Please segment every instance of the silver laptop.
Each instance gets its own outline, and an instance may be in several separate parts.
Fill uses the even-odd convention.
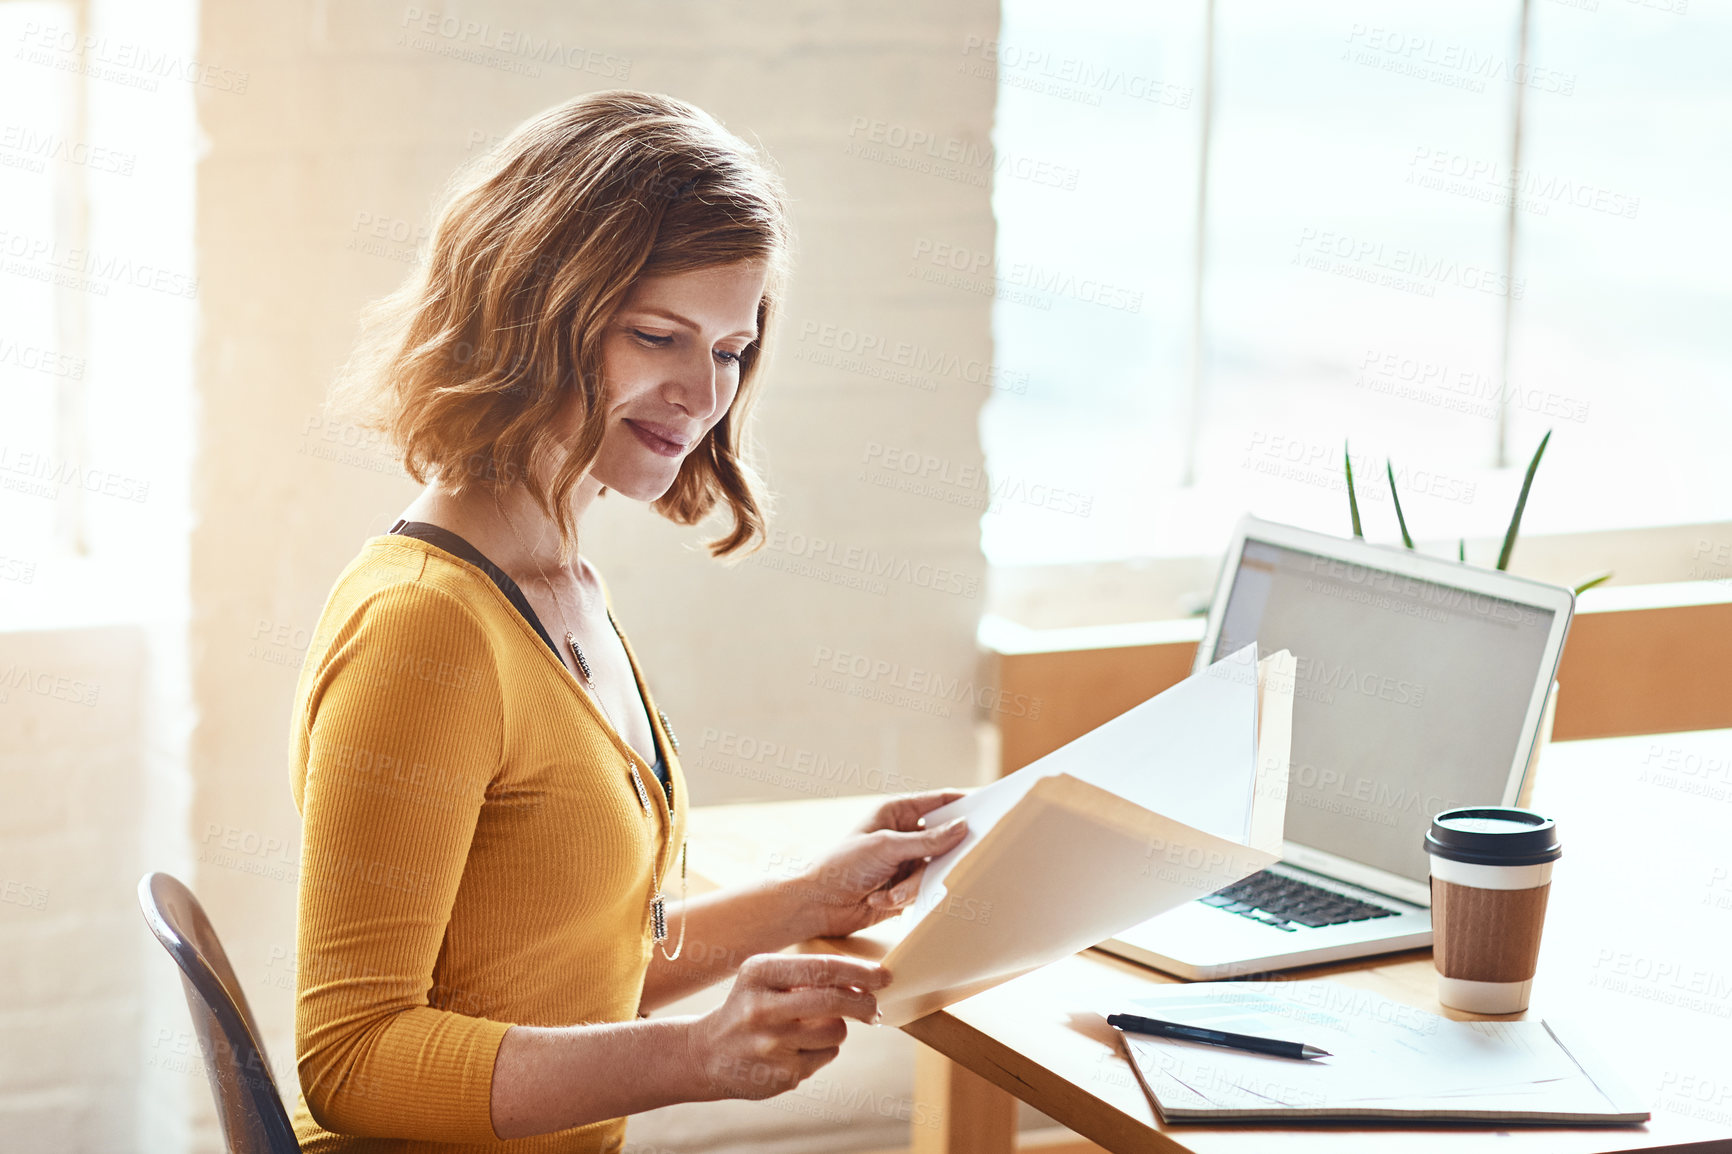
[[[1192,980],[1237,976],[1431,945],[1425,832],[1438,810],[1469,804],[1515,804],[1575,604],[1569,590],[1402,549],[1347,540],[1247,517],[1239,524],[1224,563],[1196,663],[1197,670],[1255,640],[1263,654],[1287,648],[1297,659],[1283,861],[1220,892],[1139,925],[1101,948]]]

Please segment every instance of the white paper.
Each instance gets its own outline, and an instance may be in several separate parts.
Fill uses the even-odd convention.
[[[969,832],[957,848],[927,865],[914,907],[922,911],[937,905],[945,877],[1040,778],[1063,772],[1105,788],[1143,807],[1224,839],[1245,842],[1249,833],[1253,788],[1243,769],[1257,759],[1257,648],[1254,642],[1042,758],[927,815],[927,828],[935,828],[959,816],[968,818]],[[1285,780],[1285,754],[1283,750],[1280,774]]]
[[[1130,1033],[1122,1038],[1146,1084],[1165,1109],[1215,1110],[1302,1109],[1316,1110],[1453,1108],[1580,1112],[1605,1111],[1609,1104],[1572,1057],[1556,1043],[1542,1021],[1456,1022],[1365,992],[1327,982],[1284,982],[1274,989],[1247,983],[1200,983],[1166,988],[1117,1009],[1164,1020],[1308,1044],[1331,1052],[1328,1058],[1299,1060]]]
[[[1250,646],[1036,763],[928,817],[931,825],[965,812],[971,836],[941,862],[932,863],[908,933],[883,960],[893,979],[878,999],[886,1024],[899,1025],[1100,941],[1272,864],[1279,856],[1286,787],[1286,742],[1291,713],[1293,657],[1283,651],[1259,665]],[[1266,713],[1261,756],[1257,739],[1259,703]],[[1264,844],[1245,844],[1253,829]]]

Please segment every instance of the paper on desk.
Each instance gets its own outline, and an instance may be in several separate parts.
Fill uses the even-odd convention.
[[[1606,1109],[1606,1098],[1541,1021],[1456,1022],[1336,983],[1299,981],[1270,989],[1247,983],[1203,983],[1165,988],[1124,1007],[1153,1017],[1222,1030],[1307,1043],[1331,1051],[1329,1058],[1299,1061],[1219,1047],[1126,1033],[1122,1039],[1140,1075],[1164,1113],[1231,1112],[1465,1109],[1592,1113]]]
[[[1133,1001],[1133,1009],[1148,1016],[1237,1033],[1299,1041],[1330,1051],[1330,1058],[1300,1062],[1230,1049],[1140,1037],[1133,1040],[1181,1059],[1170,1071],[1193,1084],[1202,1080],[1184,1072],[1205,1069],[1220,1088],[1252,1086],[1275,1071],[1292,1084],[1295,1106],[1322,1095],[1341,1103],[1426,1094],[1460,1094],[1546,1081],[1579,1073],[1576,1064],[1554,1044],[1541,1021],[1460,1023],[1332,982],[1282,982],[1275,991],[1249,983],[1200,983],[1173,987]]]
[[[967,815],[971,832],[959,848],[928,866],[909,932],[883,959],[894,980],[878,999],[886,1023],[897,1026],[1086,947],[1272,864],[1280,856],[1295,659],[1284,650],[1258,663],[1255,646],[1249,646],[1025,768],[927,816],[929,826]]]

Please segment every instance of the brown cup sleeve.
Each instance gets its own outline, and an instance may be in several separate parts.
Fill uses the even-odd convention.
[[[1434,959],[1437,971],[1445,977],[1486,982],[1520,982],[1533,978],[1550,884],[1519,890],[1490,890],[1451,883],[1431,878],[1434,937]]]

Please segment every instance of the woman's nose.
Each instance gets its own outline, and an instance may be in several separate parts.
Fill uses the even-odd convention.
[[[669,400],[696,420],[706,420],[714,413],[720,394],[720,375],[722,368],[716,361],[708,347],[702,347],[694,356],[683,358],[677,371],[665,390]]]

